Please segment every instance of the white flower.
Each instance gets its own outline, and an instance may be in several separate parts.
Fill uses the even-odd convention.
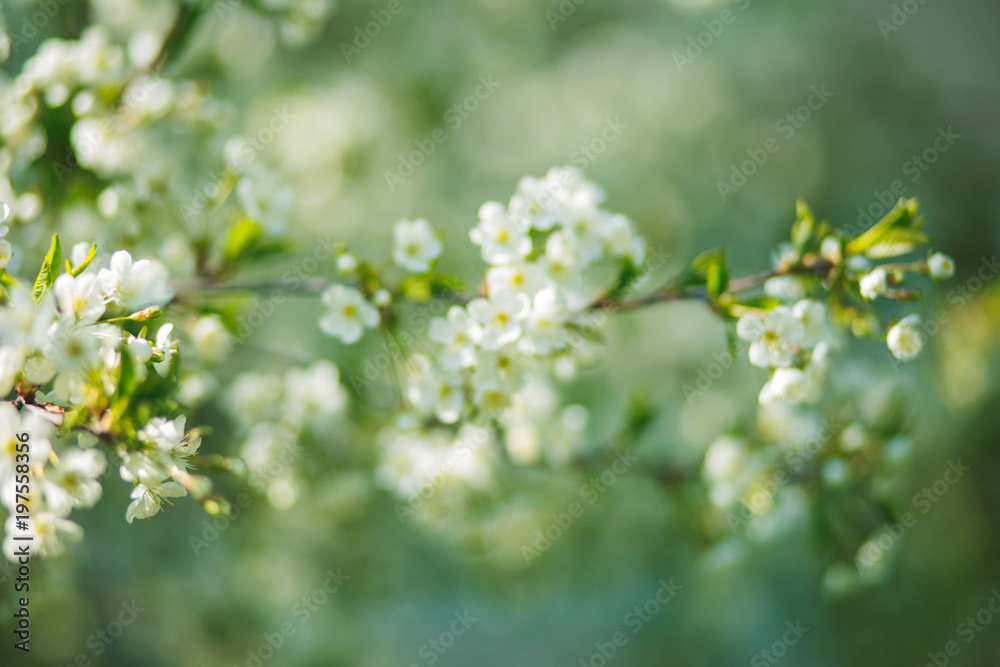
[[[803,332],[801,344],[806,347],[811,347],[829,338],[831,334],[826,307],[823,303],[812,300],[803,300],[794,305],[793,312],[803,326]]]
[[[150,480],[136,485],[130,495],[133,501],[128,507],[126,513],[126,520],[131,524],[135,518],[144,519],[149,518],[158,513],[163,502],[166,498],[187,496],[187,492],[182,485],[174,481],[166,481],[165,477],[155,481]]]
[[[514,261],[507,264],[492,267],[487,270],[485,278],[488,294],[493,296],[505,291],[511,291],[534,296],[545,284],[545,273],[537,264],[518,261]]]
[[[754,315],[747,315],[738,320],[737,331],[739,337],[747,341],[752,341],[749,352],[749,357],[752,364],[761,367],[785,367],[791,365],[794,345],[800,341],[804,332],[803,326],[789,307],[779,306],[771,311],[764,320]]]
[[[574,166],[552,167],[545,176],[545,187],[549,190],[555,192],[558,200],[568,205],[596,207],[604,200],[605,195],[601,189],[585,179],[581,170]]]
[[[203,359],[215,362],[219,361],[229,352],[233,343],[231,335],[219,317],[215,315],[208,315],[198,319],[189,331],[194,348],[199,356]]]
[[[525,466],[537,463],[540,459],[542,454],[541,439],[538,427],[531,423],[524,422],[515,424],[506,429],[504,444],[508,458],[515,464]]]
[[[468,312],[483,328],[480,344],[484,349],[495,350],[503,345],[517,340],[521,334],[521,322],[528,314],[530,307],[530,301],[526,295],[510,292],[503,292],[489,299],[478,298],[469,303]]]
[[[818,343],[804,369],[792,368],[777,368],[771,378],[761,391],[759,399],[763,406],[778,400],[785,400],[798,404],[816,404],[821,397],[823,386],[829,367],[827,343]]]
[[[130,337],[125,348],[133,364],[133,369],[137,378],[141,380],[145,379],[148,370],[146,364],[152,356],[153,352],[152,344],[147,339]]]
[[[169,420],[161,417],[154,418],[141,429],[137,434],[141,441],[154,445],[160,450],[168,452],[178,448],[184,447],[186,438],[184,429],[187,416],[182,415],[173,420]],[[197,449],[197,444],[189,452]]]
[[[646,247],[645,239],[637,233],[629,219],[623,215],[616,215],[611,218],[603,232],[604,240],[608,254],[614,257],[626,258],[636,267],[641,267],[645,263]]]
[[[16,562],[15,552],[18,546],[29,544],[30,556],[53,557],[58,556],[66,551],[63,541],[78,542],[83,538],[83,530],[79,525],[48,509],[38,507],[32,509],[27,531],[16,529],[16,515],[11,512],[5,523],[5,536],[2,549],[9,560]],[[14,541],[15,535],[34,538],[30,541]]]
[[[119,475],[125,482],[141,482],[149,480],[156,481],[168,476],[168,471],[164,470],[160,465],[144,452],[138,451],[125,451],[121,456],[122,464],[119,468]]]
[[[568,314],[564,301],[558,293],[555,287],[547,287],[539,292],[533,300],[530,312],[524,323],[524,335],[519,342],[519,349],[525,353],[543,355],[553,350],[564,348],[567,344],[569,339],[565,324]]]
[[[531,177],[524,177],[519,182],[515,193],[510,200],[509,209],[512,217],[519,220],[525,220],[536,229],[545,231],[551,228],[558,220],[559,209],[565,198],[565,188],[546,179],[538,179]]]
[[[567,211],[563,227],[568,241],[576,248],[576,253],[587,265],[602,256],[604,243],[603,237],[610,222],[610,214],[592,207],[575,207]]]
[[[294,206],[294,195],[290,187],[281,183],[275,175],[267,171],[256,169],[248,172],[238,183],[236,189],[239,200],[250,219],[260,223],[271,234],[280,234],[285,230],[287,219]]]
[[[100,360],[100,347],[99,342],[92,331],[74,326],[61,326],[55,333],[51,347],[45,351],[57,363],[58,369],[63,375],[67,371],[86,371],[98,367]]]
[[[570,290],[577,290],[582,282],[581,268],[583,267],[583,262],[578,250],[570,241],[567,235],[561,232],[555,232],[549,236],[546,242],[545,254],[541,261],[541,264],[550,278],[557,283]]]
[[[50,381],[55,375],[58,369],[57,365],[55,361],[43,355],[34,355],[26,360],[23,370],[26,379],[33,384],[41,385]]]
[[[0,270],[6,269],[13,257],[13,247],[9,241],[4,238],[0,238]]]
[[[144,453],[153,464],[136,473],[137,480],[144,482],[150,478],[157,479],[161,477],[159,471],[165,471],[181,482],[191,466],[190,460],[201,445],[201,438],[195,430],[190,433],[184,433],[184,423],[188,417],[182,415],[173,420],[155,417],[138,433],[139,439],[148,446]]]
[[[862,297],[869,300],[873,300],[884,294],[887,289],[887,274],[883,269],[877,268],[860,279],[860,289]]]
[[[365,327],[374,328],[379,320],[379,311],[366,301],[360,292],[353,288],[335,284],[322,293],[322,300],[329,310],[320,318],[319,326],[327,335],[340,338],[345,344],[353,344],[360,339]]]
[[[343,388],[340,384],[340,373],[338,367],[329,361],[319,360],[304,369],[292,369],[287,372],[284,381],[284,412],[298,418],[310,418],[328,416],[336,413],[342,409],[346,402],[346,396]]]
[[[823,259],[833,264],[839,264],[843,259],[843,249],[841,241],[835,236],[828,236],[822,242],[820,250],[820,254]]]
[[[418,219],[413,221],[401,220],[397,222],[394,228],[394,239],[395,243],[393,253],[394,260],[400,266],[414,273],[424,273],[429,270],[433,261],[438,258],[442,250],[442,245],[427,221],[423,219]]]
[[[492,473],[495,462],[495,458],[491,431],[466,422],[458,430],[455,439],[448,448],[445,457],[444,469],[457,479],[480,488],[487,488],[493,480]]]
[[[98,275],[105,297],[129,310],[138,310],[151,306],[162,306],[173,298],[173,292],[167,284],[168,275],[165,267],[157,261],[144,259],[133,262],[131,255],[126,250],[119,250],[112,255],[109,269],[101,269]]]
[[[170,267],[170,273],[175,276],[191,276],[195,273],[197,261],[196,254],[190,242],[184,236],[170,236],[162,245],[158,253],[158,257],[165,265]]]
[[[461,375],[436,367],[431,367],[421,374],[418,380],[410,384],[407,391],[407,396],[411,403],[419,410],[426,413],[432,413],[441,421],[445,423],[453,423],[458,422],[465,404]]]
[[[302,454],[302,447],[298,444],[296,435],[288,425],[262,422],[256,424],[249,432],[241,451],[241,456],[251,474],[248,479],[250,485],[258,491],[262,491],[277,479],[289,475],[292,463]]]
[[[933,255],[928,261],[928,265],[931,277],[937,280],[946,280],[952,278],[955,272],[955,264],[953,259],[948,255],[938,252]]]
[[[481,340],[482,328],[471,318],[466,310],[458,306],[452,306],[447,313],[447,319],[438,317],[433,319],[430,323],[427,335],[434,341],[442,345],[443,349],[438,353],[438,361],[443,367],[454,370],[471,366],[476,361],[475,350],[476,343]]]
[[[479,224],[470,231],[470,240],[480,246],[483,259],[490,264],[501,264],[527,256],[531,252],[532,243],[527,235],[529,228],[527,221],[513,219],[499,202],[486,202],[479,210]]]
[[[84,274],[75,277],[70,274],[62,274],[54,282],[53,289],[60,314],[67,321],[89,324],[97,321],[105,313],[105,302],[100,290],[97,277],[92,274]]]
[[[925,343],[924,337],[920,329],[921,320],[919,315],[908,315],[890,329],[887,338],[887,342],[889,349],[896,358],[902,360],[910,360],[919,355]]]
[[[337,270],[346,277],[352,276],[358,268],[358,260],[353,254],[345,252],[338,255],[336,259]]]
[[[5,346],[0,349],[0,396],[5,396],[12,390],[15,378],[22,369],[25,360],[23,352],[19,348],[10,346]]]
[[[173,324],[168,323],[164,325],[158,330],[155,341],[155,347],[163,356],[162,361],[154,362],[154,367],[161,376],[165,376],[169,371],[171,361],[176,351],[178,341],[169,339],[173,329]]]
[[[40,475],[51,451],[51,445],[46,436],[52,426],[36,413],[34,408],[19,413],[11,402],[2,401],[0,405],[0,502],[13,504],[15,499],[13,491],[8,492],[7,484],[13,484],[15,467],[17,463],[18,448],[20,443],[17,437],[18,433],[28,432],[29,436],[32,472],[36,477]]]
[[[190,467],[189,460],[192,455],[196,453],[201,443],[201,438],[197,435],[185,433],[186,416],[182,415],[173,420],[158,417],[154,418],[142,429],[137,433],[139,440],[155,448],[147,451],[147,455],[154,461],[158,462],[169,474],[175,474],[179,471],[185,471]]]
[[[447,440],[436,433],[427,434],[415,431],[397,432],[393,429],[385,429],[379,436],[381,452],[379,466],[374,474],[378,484],[404,497],[414,496],[426,485],[433,485],[434,477],[441,474],[446,450]]]
[[[519,353],[515,346],[511,345],[497,350],[479,352],[471,382],[476,394],[476,402],[483,408],[482,399],[493,390],[509,395],[515,393],[523,387],[530,370],[536,363],[534,358]],[[490,400],[500,397],[492,396]],[[507,399],[501,402],[506,405]]]
[[[717,508],[725,508],[737,502],[753,479],[753,462],[746,451],[746,443],[731,436],[723,435],[713,442],[706,452],[702,468],[702,477],[707,483],[710,500]],[[761,508],[754,507],[757,512]]]
[[[745,443],[731,436],[723,435],[712,443],[705,454],[702,469],[702,477],[709,481],[716,482],[734,479],[743,470],[747,462]]]
[[[787,302],[802,300],[806,295],[806,290],[805,285],[801,277],[789,275],[783,275],[768,279],[764,284],[764,290],[767,295]]]
[[[20,346],[25,353],[45,348],[49,340],[51,328],[56,315],[55,302],[51,292],[46,293],[40,304],[36,304],[29,290],[18,286],[11,290],[7,303],[0,307],[0,328],[5,342],[9,345]]]
[[[48,505],[67,514],[72,507],[90,508],[94,506],[102,494],[102,487],[99,479],[107,467],[107,461],[104,454],[99,450],[91,448],[80,449],[76,448],[60,456],[59,464],[46,473],[46,501]]]
[[[283,386],[281,379],[277,375],[252,372],[244,372],[234,379],[225,397],[225,405],[232,416],[239,422],[245,425],[277,419],[280,405],[279,399]]]

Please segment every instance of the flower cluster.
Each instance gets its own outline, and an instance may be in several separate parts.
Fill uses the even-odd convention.
[[[164,324],[149,338],[144,323],[156,316],[175,294],[167,282],[167,271],[157,260],[134,260],[126,250],[115,251],[105,268],[99,267],[95,245],[75,245],[65,267],[60,266],[60,242],[57,236],[31,291],[3,270],[4,299],[0,309],[0,393],[7,395],[15,388],[24,410],[20,413],[11,402],[0,405],[5,454],[0,467],[4,503],[12,510],[17,433],[28,432],[31,443],[30,477],[39,484],[30,490],[31,529],[36,536],[38,554],[58,554],[62,549],[61,538],[78,539],[82,529],[67,518],[73,509],[91,507],[100,497],[107,458],[99,443],[121,460],[120,476],[134,486],[126,520],[156,515],[165,499],[191,493],[200,499],[209,492],[208,480],[190,474],[190,458],[200,447],[198,432],[185,432],[185,418],[147,415],[143,423],[135,423],[129,405],[131,393],[143,386],[153,388],[174,372],[177,344],[171,337],[173,324]],[[11,537],[14,512],[10,512],[6,533]],[[10,555],[12,542],[4,542]]]
[[[763,316],[755,314],[744,315],[737,324],[737,334],[744,340],[750,342],[749,354],[752,365],[770,369],[771,375],[760,394],[760,403],[765,404],[778,400],[786,400],[796,403],[814,404],[820,400],[824,380],[829,368],[829,353],[833,338],[825,305],[817,301],[805,299],[798,302],[792,307],[778,306]]]
[[[260,160],[260,136],[230,136],[222,131],[237,110],[212,98],[198,82],[172,81],[158,74],[170,45],[168,35],[136,34],[127,44],[116,44],[107,28],[89,27],[76,40],[46,39],[13,78],[0,80],[0,224],[12,213],[15,233],[0,225],[0,390],[13,400],[0,406],[0,435],[29,432],[34,444],[31,472],[40,485],[31,497],[39,553],[58,554],[64,540],[81,536],[71,510],[92,506],[102,494],[102,477],[117,464],[119,476],[132,487],[126,520],[153,517],[170,499],[191,494],[211,512],[225,511],[195,457],[232,473],[243,467],[232,460],[200,456],[201,435],[180,412],[208,401],[217,392],[219,365],[234,347],[239,305],[209,295],[258,259],[286,251],[282,236],[295,202],[290,190]],[[584,441],[590,414],[580,405],[561,405],[554,378],[568,379],[585,361],[609,310],[689,297],[703,300],[749,344],[750,363],[770,371],[759,397],[761,419],[779,412],[790,422],[820,404],[840,332],[885,337],[890,351],[900,360],[916,357],[925,342],[918,315],[884,323],[876,299],[904,301],[916,295],[904,281],[908,273],[950,278],[955,266],[948,256],[934,254],[913,263],[877,263],[927,244],[912,200],[902,202],[880,222],[853,240],[833,232],[801,205],[790,242],[776,252],[772,271],[763,280],[730,281],[722,251],[709,251],[658,292],[631,298],[629,291],[641,286],[649,270],[647,244],[628,218],[605,208],[602,191],[574,167],[553,168],[541,178],[523,177],[508,202],[487,201],[468,235],[486,265],[475,292],[454,297],[457,279],[437,272],[445,238],[426,219],[399,220],[394,227],[391,266],[371,264],[339,249],[334,262],[337,282],[308,290],[321,292],[320,330],[348,345],[376,327],[414,342],[392,362],[397,406],[380,429],[371,465],[373,481],[406,502],[400,518],[437,516],[450,503],[497,491],[492,483],[504,463],[558,467],[580,464],[591,444]],[[285,509],[300,497],[306,477],[293,464],[310,432],[320,436],[345,412],[346,393],[337,366],[325,360],[283,374],[240,374],[225,395],[250,485]],[[713,503],[722,508],[762,482],[749,440],[732,439],[710,449],[702,465]],[[330,8],[327,2],[277,2],[257,10],[276,18],[285,41],[305,42]],[[36,242],[57,230],[72,245],[65,262],[57,235],[34,282],[20,283],[23,260],[32,253],[9,240]],[[63,187],[16,190],[11,183],[37,183],[38,163],[57,157],[51,167]],[[0,459],[5,507],[11,509],[10,480],[16,470],[14,448]],[[144,245],[140,230],[158,225],[168,232]],[[426,308],[422,325],[409,327],[403,313]],[[133,260],[132,252],[120,250],[99,257],[95,248],[127,248],[155,259]],[[284,111],[267,128],[272,135],[285,125]],[[765,297],[746,299],[744,289],[762,287]],[[837,480],[837,463],[823,470],[824,479]],[[170,321],[148,328],[170,306]],[[181,369],[178,339],[189,362]],[[165,264],[180,283],[169,284]],[[218,167],[201,172],[191,162]]]
[[[575,168],[552,169],[543,179],[523,178],[507,206],[491,201],[480,207],[478,224],[469,234],[488,264],[479,296],[430,320],[426,333],[429,346],[406,359],[403,393],[407,414],[384,442],[438,442],[442,436],[422,433],[428,422],[447,425],[463,423],[478,428],[492,421],[502,424],[509,459],[527,465],[543,458],[556,463],[568,460],[581,440],[587,412],[579,405],[560,416],[544,376],[585,342],[580,330],[593,329],[603,316],[594,314],[592,306],[603,292],[587,284],[588,268],[603,264],[634,281],[645,262],[646,245],[627,218],[600,208],[605,195]],[[328,288],[321,297],[329,309],[319,322],[323,331],[349,344],[359,340],[364,329],[380,323],[379,308],[386,306],[385,289],[371,290],[368,298],[358,288],[337,284]],[[395,226],[394,262],[411,274],[428,275],[441,251],[441,242],[425,220],[403,221]],[[405,495],[413,491],[434,461],[448,451],[447,445],[420,447],[403,456],[400,446],[389,444],[382,449],[393,462],[382,468],[381,481]],[[350,255],[340,256],[349,276],[359,271],[356,260]],[[423,460],[403,463],[401,457]]]
[[[450,308],[445,316],[432,319],[427,334],[436,346],[432,361],[422,355],[411,360],[415,380],[408,384],[405,396],[416,410],[448,424],[457,422],[470,411],[494,414],[511,404],[511,396],[524,386],[528,372],[539,367],[541,360],[558,355],[579,338],[573,331],[589,322],[589,308],[599,295],[585,282],[586,269],[599,263],[615,265],[622,272],[637,272],[645,260],[645,243],[628,219],[600,208],[605,195],[572,167],[551,170],[543,179],[523,178],[508,205],[488,201],[479,211],[479,224],[470,231],[470,239],[479,246],[482,256],[490,265],[483,280],[482,296]],[[353,287],[334,285],[322,294],[329,311],[320,320],[321,329],[349,344],[359,340],[364,328],[379,323],[377,292],[369,299]],[[425,220],[397,222],[393,257],[398,265],[415,275],[429,272],[442,249],[441,243]]]
[[[306,431],[311,430],[321,432],[326,442],[330,439],[331,423],[342,411],[346,403],[346,394],[340,382],[339,368],[327,361],[318,361],[305,368],[292,368],[282,377],[254,372],[241,373],[231,384],[226,394],[226,407],[243,438],[240,455],[247,468],[249,485],[256,491],[266,494],[271,504],[284,510],[294,504],[299,494],[295,463],[301,455],[300,441]]]

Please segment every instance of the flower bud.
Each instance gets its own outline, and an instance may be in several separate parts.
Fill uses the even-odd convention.
[[[933,279],[940,281],[949,279],[953,277],[955,272],[955,264],[953,259],[949,256],[943,253],[937,252],[928,261],[929,272]]]
[[[887,273],[882,269],[879,268],[872,271],[865,276],[861,278],[859,285],[862,297],[869,300],[874,300],[885,293],[887,288]]]
[[[910,360],[919,355],[924,345],[924,337],[920,329],[920,317],[916,315],[909,315],[890,329],[887,339],[888,348],[896,358],[902,360]]]
[[[820,254],[823,259],[832,264],[838,264],[843,260],[842,247],[841,241],[836,236],[829,236],[822,241],[820,250]]]
[[[155,306],[153,306],[132,314],[129,319],[136,321],[145,321],[159,317],[162,312],[162,308]]]

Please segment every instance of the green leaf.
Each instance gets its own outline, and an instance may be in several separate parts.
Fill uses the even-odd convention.
[[[125,401],[136,393],[136,388],[141,382],[135,369],[135,363],[127,350],[122,350],[120,357],[120,375],[117,396]]]
[[[727,351],[730,357],[734,359],[737,357],[737,349],[738,339],[735,325],[732,321],[728,321],[724,329],[726,335],[727,347]]]
[[[2,286],[2,299],[6,299],[10,294],[15,286],[19,286],[20,282],[13,276],[3,269],[0,269],[0,286]]]
[[[68,259],[66,264],[67,268],[67,272],[74,276],[77,276],[85,270],[91,263],[96,253],[97,248],[96,243],[92,243],[91,247],[86,257],[79,265],[74,268],[70,269],[70,265]]]
[[[901,199],[885,216],[866,231],[846,244],[846,252],[848,256],[858,255],[867,251],[877,243],[891,229],[897,228],[906,229],[918,229],[923,225],[923,220],[915,220],[919,202],[914,198],[909,199]]]
[[[44,295],[55,281],[59,271],[61,256],[61,248],[58,236],[56,233],[52,239],[51,245],[36,279],[32,293],[36,303],[40,303]]]
[[[725,267],[725,256],[724,251],[721,251],[708,266],[706,276],[706,284],[709,295],[713,301],[718,301],[718,298],[728,290],[729,277],[728,272]]]
[[[865,255],[872,259],[887,259],[907,254],[919,247],[930,243],[930,239],[923,233],[914,229],[902,228],[892,228],[887,231],[865,251]]]
[[[640,275],[640,271],[630,259],[626,258],[623,263],[614,285],[608,292],[607,298],[616,299],[620,297],[626,293]]]
[[[400,291],[407,300],[414,303],[422,303],[428,301],[432,295],[432,280],[430,276],[426,275],[416,275],[406,278],[400,285]]]
[[[703,285],[707,283],[709,273],[713,266],[724,262],[724,250],[721,248],[715,248],[704,252],[697,256],[679,276],[676,281],[676,287],[679,289]]]
[[[223,259],[228,263],[241,259],[251,250],[262,234],[260,226],[251,220],[244,218],[231,227],[224,243],[223,250]]]
[[[800,250],[805,247],[812,238],[816,226],[814,214],[803,199],[796,202],[796,220],[792,227],[791,240],[794,247]]]
[[[8,291],[12,288],[21,284],[14,276],[10,274],[4,269],[0,269],[0,283],[3,287],[7,288]]]
[[[83,424],[87,421],[89,414],[85,406],[82,406],[69,410],[64,414],[60,430],[62,434],[68,433],[74,428]]]
[[[626,431],[632,439],[639,438],[653,423],[656,416],[656,409],[648,396],[634,391],[629,395],[626,407]]]
[[[763,310],[770,310],[782,304],[781,300],[775,297],[763,295],[755,298],[739,301],[740,305]]]
[[[461,293],[467,290],[465,283],[456,277],[443,274],[432,273],[430,276],[432,293],[436,295],[444,293]]]

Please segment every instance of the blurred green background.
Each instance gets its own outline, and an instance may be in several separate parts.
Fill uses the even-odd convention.
[[[866,376],[903,383],[915,448],[895,494],[901,512],[958,457],[972,470],[902,537],[885,582],[839,597],[823,584],[832,557],[806,519],[793,516],[774,534],[705,546],[692,536],[686,501],[641,472],[627,473],[535,563],[524,568],[516,539],[521,514],[563,512],[582,480],[575,472],[532,469],[507,474],[495,508],[458,508],[432,525],[399,521],[391,497],[351,467],[371,449],[375,424],[363,421],[312,437],[302,462],[311,493],[286,511],[235,482],[225,489],[232,499],[246,490],[247,507],[196,556],[188,538],[204,535],[206,516],[195,502],[179,502],[151,521],[125,524],[126,488],[110,478],[98,508],[77,514],[87,538],[65,557],[33,566],[33,651],[27,661],[2,642],[0,662],[13,665],[73,664],[173,666],[246,665],[252,652],[287,621],[295,631],[264,665],[327,666],[438,665],[602,665],[599,647],[623,629],[628,639],[607,665],[773,665],[763,654],[797,620],[809,630],[779,661],[789,665],[924,665],[951,640],[962,649],[947,665],[1000,665],[1000,618],[965,644],[955,626],[984,607],[999,582],[1000,287],[992,280],[960,302],[947,297],[1000,250],[1000,4],[928,0],[894,32],[879,29],[901,2],[720,3],[703,0],[583,1],[564,17],[556,0],[402,0],[402,10],[348,62],[343,49],[387,2],[341,0],[316,42],[296,51],[283,47],[273,24],[242,7],[207,15],[171,74],[207,80],[219,97],[235,102],[231,134],[253,134],[284,106],[294,118],[262,156],[295,191],[292,232],[304,254],[329,234],[365,257],[382,258],[390,246],[393,221],[424,216],[447,235],[443,268],[475,282],[483,267],[467,235],[482,201],[508,198],[519,177],[586,158],[585,174],[608,192],[608,208],[628,214],[651,244],[671,256],[656,278],[664,278],[704,248],[725,244],[736,275],[766,269],[772,248],[786,237],[798,197],[837,226],[853,225],[897,179],[921,202],[937,246],[954,256],[960,269],[953,283],[930,291],[921,312],[945,308],[953,317],[919,362],[894,370],[881,344],[852,342]],[[643,459],[691,467],[718,435],[752,422],[762,375],[742,360],[699,402],[685,402],[682,390],[725,344],[722,327],[697,305],[673,305],[615,317],[600,360],[564,389],[565,399],[590,409],[589,439],[599,442],[615,429],[629,393],[643,390],[658,412],[654,425],[637,450]],[[218,371],[223,384],[245,369],[282,372],[293,356],[332,358],[347,377],[379,350],[376,338],[348,349],[320,336],[315,300],[292,300]],[[167,3],[71,2],[45,31],[74,38],[86,20],[100,20],[121,34],[170,22]],[[771,136],[781,148],[724,202],[717,184]],[[405,182],[390,190],[385,175],[441,126],[447,136]],[[187,422],[215,427],[202,451],[232,453],[237,444],[223,412],[206,407]],[[670,579],[683,588],[634,635],[625,618]],[[833,94],[789,137],[776,127],[822,85]],[[301,601],[338,570],[350,578],[303,622]],[[960,137],[925,170],[907,165],[949,127]],[[466,610],[477,620],[442,655],[426,649]],[[110,645],[97,638],[133,600],[143,611]],[[490,76],[501,84],[464,117],[447,114]],[[590,159],[582,156],[611,120],[625,128]],[[702,35],[701,53],[680,67],[676,56]],[[5,610],[12,604],[9,579],[2,584]],[[9,18],[31,3],[10,3]],[[732,22],[715,23],[728,7]]]

